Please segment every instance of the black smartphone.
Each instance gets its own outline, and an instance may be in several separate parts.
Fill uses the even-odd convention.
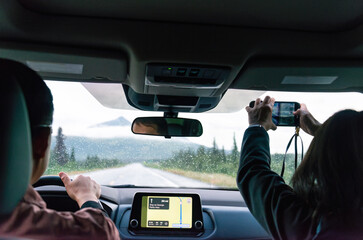
[[[300,104],[296,102],[284,102],[276,101],[273,108],[272,115],[272,119],[273,123],[277,126],[299,126],[299,118],[300,117],[292,115],[294,114],[292,113],[300,108]],[[251,101],[249,105],[250,107],[254,107],[255,101]]]

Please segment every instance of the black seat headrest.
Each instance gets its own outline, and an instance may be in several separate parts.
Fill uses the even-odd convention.
[[[25,73],[29,70],[29,74],[35,74],[23,64],[8,60],[0,59],[0,149],[0,216],[10,214],[24,195],[30,182],[32,162],[31,136],[27,110],[25,100],[20,87],[16,80],[19,78],[19,72],[23,72],[21,77],[27,77]]]

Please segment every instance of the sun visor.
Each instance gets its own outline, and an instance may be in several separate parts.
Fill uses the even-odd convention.
[[[27,65],[47,80],[65,80],[74,81],[97,82],[116,82],[121,83],[125,81],[127,76],[127,59],[125,54],[106,51],[99,51],[83,49],[51,48],[43,48],[37,47],[21,48],[17,47],[11,48],[5,47],[3,48],[0,46],[1,57],[21,62]]]
[[[302,60],[286,60],[270,59],[264,60],[260,59],[256,59],[248,62],[243,68],[237,79],[231,87],[239,89],[267,90],[274,91],[291,91],[314,92],[329,92],[352,91],[363,92],[363,60],[310,60],[306,59]]]

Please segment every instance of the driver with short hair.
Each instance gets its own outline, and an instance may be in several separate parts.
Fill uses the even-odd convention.
[[[23,237],[33,239],[120,239],[118,230],[98,200],[101,194],[100,185],[88,177],[80,175],[72,182],[66,173],[61,172],[59,175],[64,183],[67,192],[70,197],[78,203],[80,210],[76,212],[61,212],[53,210],[47,208],[45,202],[30,184],[23,198],[8,218],[0,223],[0,237]],[[51,137],[51,127],[53,119],[53,100],[51,92],[42,79],[33,71],[27,67],[17,63],[19,68],[19,73],[22,77],[17,80],[23,92],[27,106],[30,123],[32,140],[33,160],[33,166],[31,178],[31,184],[33,184],[42,176],[48,166]]]

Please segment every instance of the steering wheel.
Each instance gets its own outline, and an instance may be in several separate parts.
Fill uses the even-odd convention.
[[[37,187],[51,185],[61,186],[64,187],[64,183],[63,182],[59,176],[42,176],[37,182],[33,184],[33,187]]]
[[[34,188],[43,186],[47,186],[52,185],[65,187],[63,182],[59,176],[42,176],[37,182],[33,184],[33,186]],[[60,211],[75,211],[79,210],[79,208],[77,204],[72,200],[72,204],[68,202],[68,205],[63,205],[60,207],[53,208]],[[108,206],[103,204],[103,206],[109,215],[111,215],[112,211],[112,209]],[[116,203],[118,203],[113,200],[111,200],[112,202]],[[68,199],[70,199],[67,194],[66,194]],[[55,206],[53,201],[53,207]],[[73,205],[71,207],[69,204]]]

